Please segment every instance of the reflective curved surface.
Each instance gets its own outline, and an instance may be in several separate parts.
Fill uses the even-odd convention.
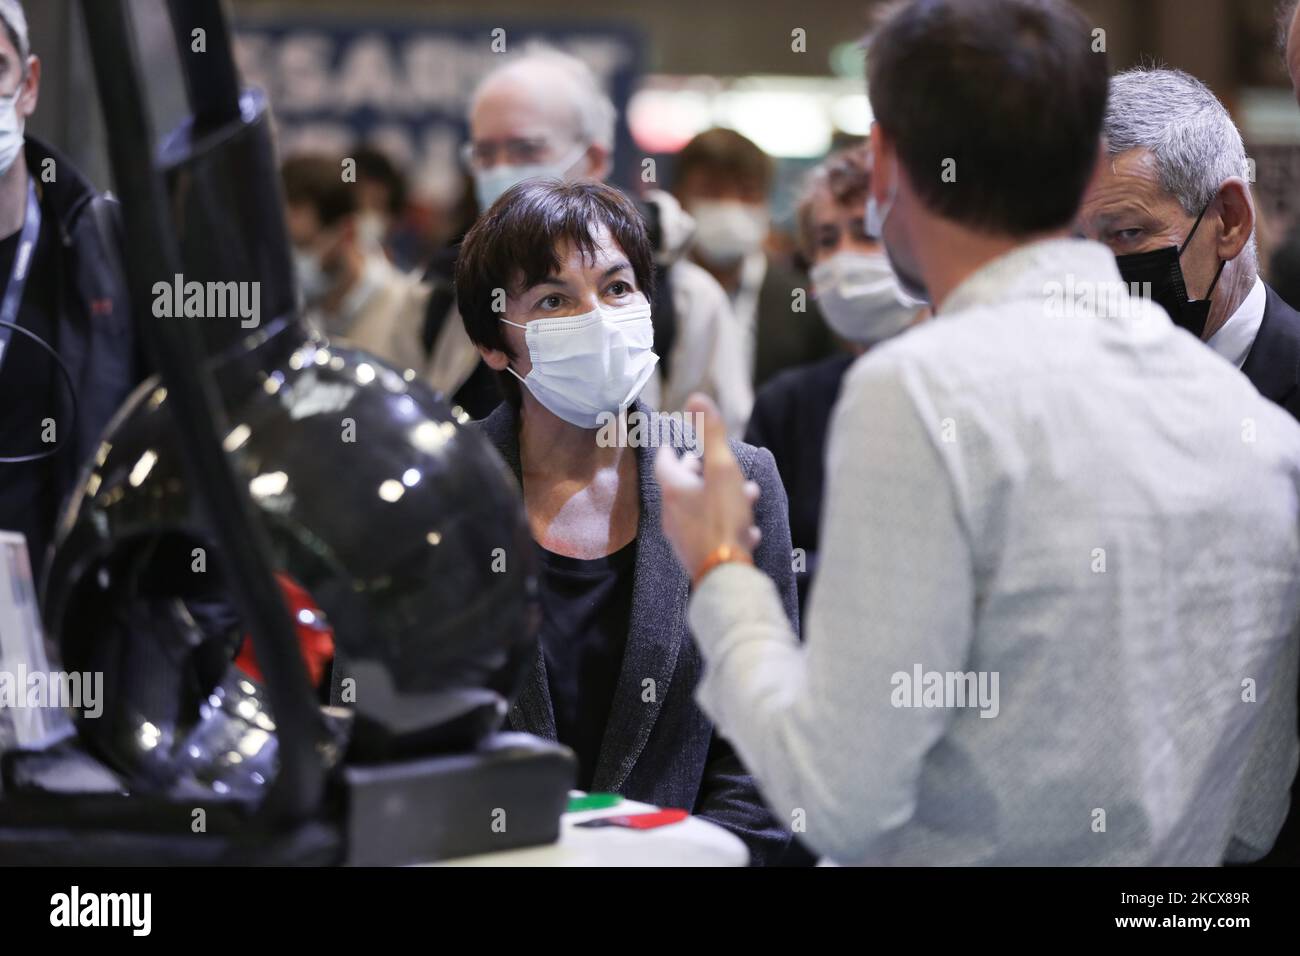
[[[533,554],[517,485],[493,449],[423,384],[362,352],[309,335],[294,321],[266,333],[259,345],[214,369],[230,425],[224,444],[269,529],[275,567],[303,590],[332,626],[338,656],[333,691],[354,713],[353,750],[373,748],[375,760],[400,749],[393,740],[417,741],[422,749],[462,747],[496,729],[533,656],[538,615]],[[43,599],[46,627],[62,648],[64,667],[104,672],[107,707],[99,720],[82,720],[78,728],[100,754],[139,787],[185,787],[247,797],[271,781],[274,763],[273,727],[255,679],[232,665],[245,631],[224,594],[221,556],[214,551],[199,502],[182,473],[165,391],[152,381],[141,388],[115,420],[61,520]]]

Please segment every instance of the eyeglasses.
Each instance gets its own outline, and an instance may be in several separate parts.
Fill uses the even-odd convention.
[[[460,156],[463,163],[471,170],[481,170],[503,163],[509,165],[533,165],[544,161],[550,150],[550,143],[544,138],[517,138],[498,142],[467,142],[461,147]]]

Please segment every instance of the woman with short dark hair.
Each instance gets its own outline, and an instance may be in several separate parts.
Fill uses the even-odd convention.
[[[495,202],[464,239],[457,263],[457,298],[466,329],[487,364],[502,375],[508,399],[479,424],[518,478],[540,559],[542,618],[538,659],[508,717],[511,727],[561,741],[576,752],[580,789],[611,792],[659,806],[685,808],[731,830],[744,840],[755,863],[769,862],[781,853],[790,835],[767,811],[748,772],[698,708],[692,696],[702,668],[684,616],[691,583],[662,534],[653,461],[659,446],[692,449],[695,436],[680,415],[661,415],[637,399],[656,363],[649,304],[653,279],[652,254],[641,217],[626,197],[602,183],[531,181],[512,187]],[[755,563],[776,581],[793,626],[798,625],[785,495],[770,454],[736,441],[731,445],[757,497]]]

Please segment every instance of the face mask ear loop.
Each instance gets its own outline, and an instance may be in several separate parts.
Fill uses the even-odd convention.
[[[883,234],[885,225],[889,216],[892,212],[897,199],[898,187],[898,181],[896,177],[891,183],[890,189],[883,209],[877,204],[877,211],[879,219],[879,235],[867,237],[873,241],[880,243],[884,242]]]
[[[1223,271],[1226,265],[1226,261],[1221,261],[1212,284],[1204,297],[1207,300],[1211,298]]]
[[[526,325],[512,322],[503,317],[499,317],[499,321],[517,328],[526,329]],[[525,382],[524,376],[523,378],[514,370],[512,366],[508,364],[506,370],[516,377],[521,383]]]
[[[1187,238],[1179,250],[1179,259],[1192,240],[1200,224],[1213,201],[1211,199],[1205,206],[1195,222],[1192,229],[1189,233]],[[1219,266],[1211,285],[1209,289],[1201,301],[1207,300],[1211,298],[1223,271],[1226,265],[1226,261],[1220,261]]]
[[[1185,241],[1179,249],[1178,254],[1180,258],[1185,250],[1192,240],[1204,216],[1208,211],[1209,207],[1213,201],[1212,200],[1206,204],[1201,213],[1197,218],[1192,229],[1189,233]]]

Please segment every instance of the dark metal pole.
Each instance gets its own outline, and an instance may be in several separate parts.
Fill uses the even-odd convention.
[[[168,0],[171,23],[181,65],[183,70],[196,132],[200,133],[239,119],[240,84],[226,19],[220,3],[215,0]],[[195,52],[196,35],[201,30],[203,52]]]
[[[317,751],[325,730],[300,654],[294,626],[272,573],[269,537],[221,445],[228,425],[192,318],[155,319],[149,306],[155,281],[168,280],[183,271],[164,184],[154,164],[152,133],[139,80],[135,46],[123,0],[81,0],[104,115],[110,156],[125,223],[128,279],[135,313],[139,318],[165,388],[188,478],[205,504],[211,530],[229,568],[236,606],[251,633],[277,727],[280,770],[262,811],[278,822],[300,821],[318,809],[323,795],[324,768]],[[201,10],[199,20],[213,25],[222,18],[218,0],[186,0],[185,6]],[[219,75],[234,71],[225,45],[226,58],[218,68],[210,50],[204,63]],[[222,88],[201,84],[202,108],[209,109]],[[189,74],[198,73],[192,60],[183,55]]]

